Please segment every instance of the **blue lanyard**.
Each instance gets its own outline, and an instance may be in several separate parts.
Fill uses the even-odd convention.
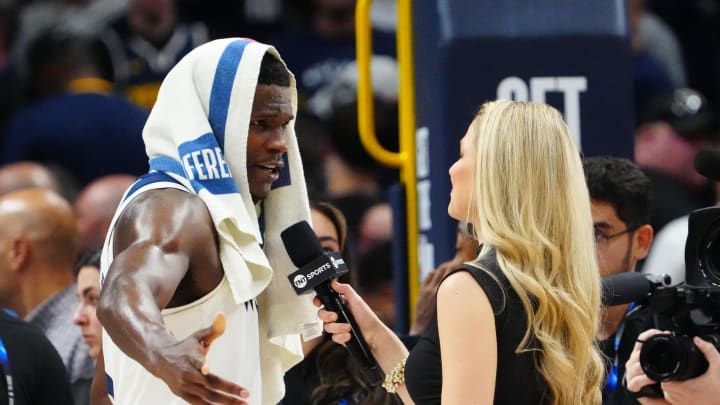
[[[10,366],[9,357],[4,343],[1,337],[0,339],[0,370],[5,377],[7,386],[8,402],[9,405],[14,405],[14,396],[13,381]]]
[[[624,330],[625,322],[623,321],[616,332],[613,341],[614,355],[613,364],[607,379],[606,387],[609,392],[614,392],[617,387],[619,375],[618,377],[618,370],[619,350],[620,344]],[[628,307],[626,314],[630,312],[634,307],[635,303],[633,301]]]

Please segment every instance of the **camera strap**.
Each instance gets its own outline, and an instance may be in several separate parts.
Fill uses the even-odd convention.
[[[8,405],[13,405],[15,402],[14,386],[12,372],[10,365],[9,355],[6,347],[1,337],[0,339],[0,377],[4,379],[4,382],[6,386]],[[14,312],[6,311],[9,314],[14,315]]]
[[[620,343],[621,343],[625,328],[625,321],[623,321],[616,332],[613,339],[613,360],[611,368],[607,378],[605,390],[610,393],[614,392],[617,388],[619,376],[619,366],[618,368]],[[635,304],[633,301],[628,307],[626,314],[634,309]]]

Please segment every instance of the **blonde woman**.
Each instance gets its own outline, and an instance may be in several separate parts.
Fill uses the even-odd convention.
[[[600,283],[595,255],[590,204],[579,153],[558,111],[544,104],[496,101],[483,106],[461,141],[459,159],[450,169],[452,188],[448,212],[453,218],[471,223],[484,243],[478,258],[447,276],[438,289],[436,314],[428,329],[409,355],[399,339],[376,318],[364,302],[348,285],[336,283],[333,287],[344,296],[379,364],[387,376],[384,386],[390,391],[396,391],[405,404],[531,404],[584,405],[600,403],[604,367],[594,340],[599,325]],[[320,309],[319,314],[336,343],[349,341],[349,326],[335,322],[336,314]]]

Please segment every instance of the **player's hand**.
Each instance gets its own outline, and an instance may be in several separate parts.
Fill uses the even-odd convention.
[[[226,319],[224,313],[218,313],[209,327],[201,329],[185,339],[163,349],[159,354],[163,361],[156,374],[164,381],[175,395],[194,405],[218,404],[237,405],[247,405],[246,399],[251,395],[245,388],[233,382],[221,378],[213,374],[206,362],[206,356],[210,348],[211,343],[225,331]]]
[[[225,330],[227,322],[225,315],[222,313],[218,313],[215,317],[213,323],[210,328],[210,334],[201,338],[201,343],[203,347],[203,354],[207,355],[211,344],[214,340],[223,334]],[[210,369],[206,362],[201,368],[201,373],[205,375],[209,374]]]

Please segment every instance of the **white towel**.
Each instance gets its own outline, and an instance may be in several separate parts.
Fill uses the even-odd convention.
[[[312,305],[311,296],[296,296],[286,276],[295,269],[280,238],[280,232],[296,222],[309,219],[309,206],[299,151],[292,124],[287,127],[291,131],[284,171],[263,203],[264,240],[248,184],[246,162],[246,149],[251,111],[261,62],[265,53],[270,52],[280,58],[274,47],[246,39],[232,38],[212,41],[193,50],[170,71],[160,87],[157,101],[149,116],[143,134],[151,169],[167,173],[201,198],[207,206],[218,233],[221,260],[236,302],[240,303],[258,297],[263,388],[263,404],[276,404],[284,394],[283,373],[303,358],[299,334],[303,328],[318,327],[317,309]],[[293,114],[297,108],[295,81],[291,74]],[[198,167],[200,161],[206,166]]]

